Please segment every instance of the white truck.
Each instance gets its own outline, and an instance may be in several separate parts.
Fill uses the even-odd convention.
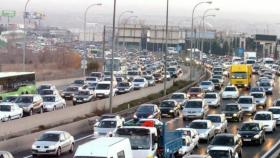
[[[256,62],[257,60],[257,53],[255,52],[244,52],[244,62],[250,64],[253,62]]]

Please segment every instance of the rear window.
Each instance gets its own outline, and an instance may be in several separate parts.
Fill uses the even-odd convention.
[[[189,101],[185,103],[185,108],[202,108],[202,101]]]

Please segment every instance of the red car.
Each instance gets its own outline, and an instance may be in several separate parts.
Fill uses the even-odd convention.
[[[192,87],[192,89],[191,87],[187,93],[187,96],[189,99],[194,98],[203,98],[204,96],[204,92],[202,88],[198,87]]]

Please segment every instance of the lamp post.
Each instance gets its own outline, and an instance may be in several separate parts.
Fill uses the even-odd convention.
[[[119,29],[121,28],[120,27],[120,25],[121,17],[126,14],[129,13],[129,14],[133,14],[134,12],[135,11],[127,10],[123,12],[119,15],[118,20],[118,29]],[[116,49],[117,50],[118,50],[119,40],[119,35],[118,36],[117,40]],[[118,33],[119,34],[119,31],[120,30],[118,30]],[[124,45],[124,44],[123,43],[123,45]]]
[[[27,32],[26,25],[26,21],[25,19],[27,15],[26,10],[27,12],[27,7],[30,1],[31,0],[27,0],[25,4],[24,13],[23,18],[24,24],[23,28],[24,27],[23,29],[24,33],[24,38],[23,53],[23,70],[25,73],[26,69],[26,64],[25,66],[26,60],[26,40]]]
[[[194,14],[195,10],[199,5],[204,4],[212,4],[212,1],[202,1],[204,2],[200,2],[195,5],[192,12],[191,29],[191,49],[190,54],[191,52],[190,56],[191,60],[190,69],[190,80],[192,80],[193,71],[192,68],[192,64],[193,60],[192,62],[193,58],[192,60],[193,56],[192,58],[193,48],[193,38],[194,26],[193,22],[194,24]]]
[[[166,26],[165,37],[166,35],[165,42],[165,48],[166,46],[165,50],[164,63],[164,95],[166,95],[167,91],[167,80],[166,76],[167,72],[167,63],[166,58],[167,60],[168,48],[167,50],[168,44],[168,32],[169,16],[169,0],[167,0],[167,4],[166,15]]]
[[[125,48],[125,26],[128,22],[130,19],[134,18],[138,18],[138,16],[131,16],[129,17],[128,17],[124,23],[123,34],[123,38],[122,45],[123,43],[123,48]]]
[[[114,0],[114,4],[113,17],[113,23],[112,38],[112,45],[111,60],[111,81],[110,90],[109,105],[110,113],[114,112],[113,111],[112,109],[113,93],[113,73],[114,57],[114,52],[115,36],[115,25],[116,9],[116,0]]]
[[[84,13],[84,42],[86,42],[86,30],[87,28],[86,29],[87,21],[87,14],[89,10],[90,9],[95,6],[100,6],[103,4],[101,3],[95,3],[90,5],[86,8],[86,9]],[[83,71],[83,75],[84,77],[86,73],[86,69],[84,66]],[[86,50],[84,57],[85,59],[83,60],[87,60],[87,52]]]
[[[218,11],[221,9],[217,8],[209,8],[211,9],[207,9],[203,14],[203,18],[202,16],[203,20],[202,18],[203,22],[203,28],[202,26],[203,30],[203,34],[204,36],[206,32],[205,25],[205,18],[208,17],[212,17],[210,16],[214,17],[217,15],[208,15],[206,14],[210,11]],[[204,37],[202,37],[201,44],[201,50],[203,54],[204,51]]]

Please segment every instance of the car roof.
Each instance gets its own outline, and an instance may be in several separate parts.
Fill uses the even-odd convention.
[[[238,98],[255,98],[253,96],[249,96],[245,95],[247,96],[241,96]]]
[[[66,132],[64,131],[48,131],[43,134],[60,134]]]
[[[0,105],[3,106],[8,106],[17,105],[15,103],[7,102],[0,102]]]
[[[187,101],[203,101],[203,99],[196,98],[194,99],[190,99]]]
[[[258,114],[271,114],[271,112],[269,111],[258,111],[258,113],[257,111],[255,115]]]
[[[219,134],[218,134],[214,137],[234,137],[235,135],[231,133],[221,133]]]
[[[214,146],[209,149],[210,150],[232,150],[232,147],[222,146]]]
[[[185,93],[181,92],[176,92],[174,93],[170,94],[172,95],[187,95]]]
[[[276,106],[272,106],[274,107],[270,107],[267,109],[280,109],[279,105],[278,107]]]
[[[220,117],[225,115],[223,114],[210,114],[206,116],[219,116]]]
[[[156,106],[156,104],[142,104],[139,106]]]
[[[209,120],[204,120],[199,119],[191,121],[194,122],[205,122],[206,123],[211,121]]]

